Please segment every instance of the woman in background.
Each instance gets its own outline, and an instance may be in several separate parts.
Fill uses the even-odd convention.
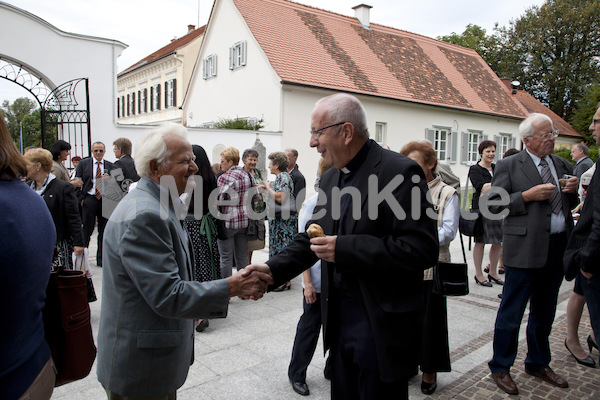
[[[244,165],[243,169],[253,177],[256,185],[263,185],[263,179],[260,170],[256,168],[258,159],[258,152],[253,149],[246,149],[242,156],[242,161]],[[249,241],[248,244],[247,253],[248,263],[251,263],[253,251],[263,249],[265,245],[265,240],[256,239],[258,240]],[[259,194],[262,201],[259,205],[259,209],[254,209],[254,212],[259,213],[263,212],[265,208],[262,208],[265,204],[262,194]]]
[[[2,325],[0,332],[0,348],[2,352],[0,359],[0,399],[12,399],[27,398],[45,400],[50,399],[53,392],[56,376],[50,349],[44,337],[44,327],[42,316],[56,239],[55,229],[48,209],[41,198],[19,179],[27,173],[27,163],[18,151],[10,136],[4,117],[0,114],[0,239],[0,305],[0,318]]]
[[[50,152],[52,155],[53,165],[52,163],[51,173],[57,177],[57,178],[67,182],[71,181],[69,172],[64,165],[63,162],[67,160],[71,146],[70,144],[63,140],[58,140],[50,147]]]
[[[422,374],[421,392],[429,396],[437,389],[437,372],[451,372],[449,349],[446,297],[433,292],[433,267],[424,272],[424,307],[422,352],[420,362]],[[454,188],[442,182],[439,175],[433,174],[437,166],[437,156],[435,151],[429,143],[413,141],[404,146],[400,152],[418,163],[424,171],[431,200],[434,207],[438,214],[439,261],[451,262],[449,247],[451,241],[456,237],[460,213],[458,196]]]
[[[483,221],[484,233],[474,238],[475,244],[473,250],[473,259],[476,271],[475,280],[477,284],[487,287],[492,287],[492,282],[503,286],[503,282],[499,277],[497,273],[497,267],[502,245],[502,220],[490,220],[481,215]],[[479,210],[479,200],[482,195],[491,188],[491,183],[495,166],[493,162],[495,158],[496,145],[495,141],[485,140],[479,144],[478,151],[480,155],[480,161],[476,164],[471,166],[469,172],[469,178],[475,191],[472,200],[472,210]],[[490,266],[487,280],[483,275],[482,266],[485,244],[492,244],[489,253]]]
[[[263,185],[266,190],[268,196],[267,207],[275,206],[285,204],[291,204],[296,201],[293,197],[293,181],[287,170],[289,163],[287,155],[282,152],[269,153],[269,169],[272,174],[276,175],[276,179],[272,182],[266,180]],[[286,247],[296,234],[298,215],[296,212],[289,215],[268,211],[269,225],[269,258],[279,253]],[[272,291],[279,292],[291,289],[291,282],[287,282]]]
[[[55,267],[61,266],[67,269],[73,269],[72,255],[82,255],[84,250],[84,244],[81,221],[75,189],[71,184],[57,178],[50,172],[53,164],[52,155],[49,151],[41,148],[36,148],[26,153],[24,157],[27,163],[27,177],[32,180],[30,185],[45,201],[52,217],[56,230],[56,249],[59,256],[51,263]]]
[[[183,221],[190,238],[193,247],[194,279],[201,282],[221,279],[220,258],[217,239],[219,234],[223,235],[224,226],[222,221],[216,219],[210,211],[208,199],[211,193],[217,189],[217,182],[205,150],[200,146],[193,144],[192,148],[198,168],[196,174],[202,178],[202,210],[195,209],[195,191],[193,192],[189,202],[188,215]],[[200,319],[195,331],[202,332],[209,326],[209,321]]]

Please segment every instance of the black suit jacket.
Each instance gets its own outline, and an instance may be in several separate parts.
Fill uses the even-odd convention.
[[[79,215],[78,201],[75,190],[75,187],[71,184],[59,179],[53,179],[48,185],[42,196],[48,207],[56,228],[57,241],[71,238],[75,246],[84,246],[80,214]]]
[[[77,194],[79,201],[82,201],[87,193],[93,186],[93,179],[95,175],[95,167],[96,159],[92,157],[87,157],[80,161],[77,167],[75,176],[82,178],[83,184]],[[104,160],[104,173],[109,173],[115,167],[110,161]]]
[[[305,191],[306,183],[305,178],[299,169],[297,164],[289,173],[292,179],[294,187],[293,193],[298,205],[301,206],[305,199]]]
[[[496,164],[492,185],[504,189],[509,195],[509,206],[494,205],[489,208],[494,213],[498,213],[508,207],[509,213],[504,220],[503,227],[503,246],[506,250],[503,254],[504,265],[517,268],[531,269],[544,267],[547,261],[550,235],[552,209],[549,200],[524,202],[522,192],[543,183],[540,173],[528,152],[524,150],[518,154],[501,160]],[[570,210],[576,206],[578,202],[577,194],[561,192],[562,208],[565,219],[568,235],[574,226]],[[572,175],[572,164],[562,157],[551,154],[551,158],[559,178],[566,173]],[[490,200],[497,200],[501,197],[494,191],[490,196]]]
[[[114,163],[114,169],[121,168],[123,176],[123,179],[115,179],[120,182],[124,179],[129,180],[132,182],[137,182],[140,178],[137,172],[134,162],[133,158],[129,155],[124,155]]]
[[[565,276],[567,280],[572,280],[577,274],[580,269],[586,272],[594,274],[600,274],[600,177],[595,173],[590,183],[585,201],[578,221],[574,228],[565,252],[564,258]]]
[[[319,216],[313,222],[320,224],[327,235],[337,235],[336,248],[336,263],[322,262],[322,311],[325,350],[330,347],[333,334],[343,328],[334,325],[337,318],[330,317],[329,310],[340,294],[332,288],[334,271],[345,274],[358,282],[358,291],[355,295],[364,306],[374,335],[382,380],[393,381],[416,371],[417,362],[421,339],[420,314],[423,296],[423,271],[433,266],[438,259],[438,245],[436,220],[425,215],[427,209],[432,207],[425,197],[427,190],[423,172],[417,163],[398,153],[384,150],[371,140],[371,148],[365,161],[357,171],[357,188],[361,194],[360,219],[354,220],[351,215],[345,216],[345,231],[338,235],[336,229],[337,224],[332,217],[332,191],[339,186],[341,170],[331,168],[321,179],[319,197],[314,216]],[[275,287],[299,274],[316,262],[317,258],[311,250],[308,235],[302,232],[280,253],[266,262],[274,273]],[[374,202],[378,195],[370,193],[372,204],[369,205],[369,180],[375,178],[373,190],[387,194],[386,201]],[[411,206],[411,195],[413,188],[419,202],[419,210],[413,210]],[[391,206],[396,202],[396,209],[401,208],[407,217],[396,215]],[[403,179],[392,191],[386,192],[384,188],[391,182],[393,186]],[[416,220],[411,218],[411,210],[420,212]],[[421,178],[417,184],[411,180],[415,174]],[[369,208],[378,214],[369,216]]]

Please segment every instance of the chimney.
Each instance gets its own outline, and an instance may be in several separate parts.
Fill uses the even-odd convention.
[[[361,24],[365,29],[370,29],[370,10],[372,6],[364,4],[360,4],[352,8],[355,10],[355,16]]]
[[[509,78],[501,78],[501,80],[506,87],[510,89],[512,94],[517,94],[517,89],[519,85],[520,87],[520,82],[515,80],[510,81],[512,80]]]
[[[188,34],[195,30],[195,25],[188,25],[188,30],[187,34]]]

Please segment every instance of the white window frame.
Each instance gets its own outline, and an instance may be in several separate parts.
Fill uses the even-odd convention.
[[[156,84],[152,85],[153,89],[151,98],[152,106],[152,111],[160,111],[162,107],[161,108],[160,99],[160,91],[161,87],[160,82]]]
[[[175,87],[174,89],[175,81],[175,79],[172,79],[165,82],[166,90],[166,97],[167,95],[166,102],[166,108],[170,108],[175,107],[174,100]]]
[[[203,60],[203,79],[207,80],[213,78],[217,76],[217,56],[216,54],[212,54],[208,56]]]
[[[135,91],[132,91],[130,94],[130,99],[131,115],[135,115],[136,113],[136,96]]]
[[[469,129],[468,133],[467,152],[468,150],[467,157],[467,165],[473,165],[477,163],[479,159],[479,155],[478,148],[479,144],[483,141],[483,132],[479,131],[470,131]]]
[[[434,127],[434,137],[432,143],[438,159],[441,162],[445,163],[449,160],[451,152],[450,146],[451,128],[447,127]]]
[[[376,142],[381,145],[385,145],[387,136],[387,123],[385,122],[376,122],[375,133],[375,142]]]
[[[229,49],[230,55],[230,60],[229,66],[230,70],[235,70],[241,68],[246,65],[246,48],[247,48],[245,39],[236,43]]]

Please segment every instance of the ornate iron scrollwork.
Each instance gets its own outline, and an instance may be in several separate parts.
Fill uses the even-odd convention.
[[[43,79],[39,77],[22,65],[15,63],[11,60],[2,58],[0,61],[0,77],[15,83],[30,92],[36,99],[40,105],[42,106],[52,91],[47,83]]]

